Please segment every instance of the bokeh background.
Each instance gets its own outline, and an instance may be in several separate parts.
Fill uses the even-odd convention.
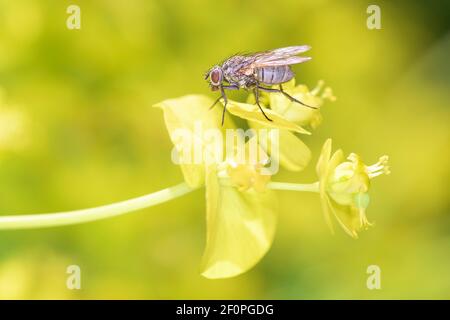
[[[239,51],[253,51],[300,44],[311,44],[313,61],[295,67],[298,81],[312,87],[322,78],[333,89],[338,100],[323,107],[324,121],[313,135],[304,139],[313,152],[313,161],[303,173],[280,172],[277,181],[315,182],[314,168],[322,143],[331,136],[335,147],[361,154],[367,163],[375,162],[382,153],[391,156],[392,175],[374,180],[368,216],[376,225],[355,241],[339,230],[332,237],[324,222],[318,198],[315,194],[279,192],[281,207],[276,237],[271,250],[255,268],[236,278],[212,281],[199,276],[199,265],[205,241],[205,215],[204,190],[200,190],[168,203],[116,218],[80,225],[47,229],[0,232],[0,298],[61,299],[123,298],[144,299],[242,299],[363,299],[450,298],[449,111],[450,52],[449,5],[444,2],[400,1],[237,1],[182,0],[76,1],[0,0],[0,215],[71,210],[110,203],[149,193],[182,182],[181,172],[170,160],[171,146],[160,110],[150,107],[161,100],[190,93],[212,94],[203,79],[204,71],[227,56]],[[78,264],[82,271],[82,290],[66,290],[67,265]],[[81,6],[81,30],[66,29],[66,9],[71,3]],[[380,265],[382,290],[366,289],[366,268],[372,264]],[[382,30],[369,30],[366,26],[368,4],[381,6]],[[233,93],[234,99],[245,99],[245,93]]]

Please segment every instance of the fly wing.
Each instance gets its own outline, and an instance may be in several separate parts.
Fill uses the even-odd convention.
[[[301,63],[307,61],[311,59],[310,57],[298,57],[297,55],[304,52],[308,51],[311,47],[307,45],[301,46],[294,46],[276,49],[258,54],[254,62],[255,67],[276,66],[285,65],[289,65]]]
[[[311,59],[311,57],[300,57],[296,55],[308,51],[311,47],[307,45],[302,46],[294,46],[281,48],[268,51],[260,52],[246,55],[250,63],[244,66],[241,71],[245,72],[257,68],[273,66],[277,66],[298,64],[307,61]]]
[[[266,51],[269,53],[280,56],[290,56],[297,55],[301,53],[305,52],[311,49],[312,48],[308,45],[304,45],[300,46],[295,46],[280,48],[269,51]]]
[[[256,68],[272,66],[277,66],[290,65],[302,63],[304,62],[313,59],[310,57],[306,57],[293,56],[284,58],[283,57],[270,59],[271,60],[258,60],[254,62],[253,67]]]

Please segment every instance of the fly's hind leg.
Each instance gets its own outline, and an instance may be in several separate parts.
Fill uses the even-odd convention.
[[[296,102],[300,104],[313,109],[317,109],[317,107],[313,107],[306,104],[298,100],[287,93],[283,90],[282,84],[280,84],[279,87],[280,92],[284,95],[289,99],[294,102]]]
[[[264,116],[268,121],[272,121],[272,119],[271,119],[266,115],[264,111],[260,105],[259,100],[259,93],[258,89],[262,87],[256,86],[253,90],[255,97],[256,103],[258,106],[260,110]]]
[[[264,91],[269,92],[277,92],[281,93],[290,100],[290,101],[295,102],[307,107],[314,109],[319,109],[316,107],[310,106],[304,103],[293,97],[283,90],[283,88],[281,84],[279,86],[280,89],[267,88],[258,86],[258,88]]]

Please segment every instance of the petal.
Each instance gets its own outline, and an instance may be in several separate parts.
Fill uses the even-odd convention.
[[[273,192],[269,190],[262,193],[250,190],[242,193],[232,186],[220,185],[215,169],[208,166],[206,184],[207,218],[207,234],[206,245],[202,265],[202,275],[207,278],[216,279],[236,276],[250,269],[262,258],[269,249],[273,240],[276,224],[276,216],[277,202]]]
[[[313,109],[302,105],[296,102],[292,102],[286,97],[281,93],[272,93],[270,96],[270,105],[273,110],[281,114],[288,119],[297,123],[302,123],[302,125],[309,125],[312,118],[318,116],[316,115],[320,113],[319,109]],[[318,108],[322,104],[320,99],[316,97],[309,94],[305,94],[293,91],[288,91],[284,90],[298,100],[310,106]]]
[[[281,93],[270,93],[270,105],[273,110],[277,112],[290,121],[302,126],[310,126],[315,129],[321,122],[322,118],[319,107],[323,104],[323,100],[320,98],[310,93],[307,87],[303,85],[296,86],[298,87],[288,88],[284,87],[284,90],[293,97],[309,106],[316,107],[317,109],[308,108],[296,102],[292,102]]]
[[[343,162],[344,158],[344,154],[342,150],[343,149],[338,149],[331,157],[328,163],[328,173],[331,174],[336,168],[339,164]]]
[[[154,107],[159,107],[163,109],[165,123],[171,139],[176,146],[179,142],[180,135],[176,135],[183,130],[189,130],[189,134],[180,136],[187,137],[192,137],[192,141],[188,141],[182,146],[190,145],[195,143],[201,145],[203,149],[207,147],[207,143],[204,138],[195,127],[200,125],[202,130],[213,129],[221,129],[221,112],[219,108],[208,110],[213,102],[210,98],[202,95],[188,95],[178,98],[166,100],[154,105]],[[197,187],[203,185],[205,176],[204,164],[197,161],[192,161],[192,163],[182,163],[180,164],[184,178],[187,184],[192,187]]]
[[[354,194],[343,191],[335,191],[336,188],[334,184],[331,189],[331,191],[329,187],[328,189],[328,193],[331,198],[332,199],[337,203],[341,205],[352,205],[353,203]]]
[[[302,126],[309,126],[314,129],[318,127],[321,123],[323,119],[319,109],[314,109],[306,107],[294,102],[295,103],[291,103],[289,107],[284,114],[287,119],[296,123]],[[305,99],[301,99],[301,97],[294,97],[299,100],[310,106],[315,106],[316,104],[309,102]]]
[[[322,148],[316,167],[316,172],[320,180],[326,179],[328,164],[331,155],[332,141],[329,137],[325,142]]]
[[[311,158],[311,151],[302,140],[301,140],[293,133],[287,130],[279,130],[278,148],[277,152],[272,152],[271,147],[277,141],[272,141],[272,135],[269,134],[267,143],[261,139],[260,144],[265,151],[272,157],[277,157],[281,166],[290,171],[301,171],[307,166]],[[267,128],[266,126],[252,121],[249,122],[250,127],[256,130]]]
[[[334,230],[331,218],[331,212],[330,214],[331,208],[330,209],[329,204],[328,195],[325,193],[320,193],[320,200],[322,208],[324,215],[325,220],[327,225],[330,229],[331,233],[334,234]]]
[[[263,106],[265,114],[273,121],[268,121],[264,116],[258,106],[254,104],[241,103],[229,100],[227,106],[227,110],[234,115],[244,119],[254,121],[271,127],[289,130],[304,134],[311,134],[309,132],[298,125],[284,118],[284,117],[270,109],[264,108]]]
[[[331,177],[339,164],[343,162],[344,158],[344,155],[342,149],[338,149],[329,159],[327,163],[325,165],[326,167],[323,172],[324,176],[322,186],[323,184],[323,188],[328,188],[330,183]],[[331,144],[330,146],[330,152],[331,150]]]
[[[270,105],[270,93],[262,91],[260,91],[259,99],[260,105],[266,107]],[[246,102],[247,104],[251,104],[251,105],[255,104],[256,99],[255,98],[254,94],[249,94],[247,97]]]
[[[357,239],[358,237],[357,231],[360,229],[360,225],[359,214],[358,210],[354,210],[351,206],[343,206],[339,205],[329,198],[327,197],[328,206],[335,217],[339,224],[345,232],[353,238]]]
[[[296,84],[295,81],[295,77],[293,78],[289,81],[282,84],[283,85],[283,89],[286,90],[292,90],[294,89]],[[277,84],[276,86],[272,86],[274,87],[278,87]]]

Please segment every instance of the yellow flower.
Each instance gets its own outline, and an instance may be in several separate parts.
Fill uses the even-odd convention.
[[[263,115],[260,109],[256,104],[244,103],[237,102],[232,100],[228,100],[227,109],[228,112],[234,115],[249,121],[263,125],[269,128],[273,128],[284,129],[298,133],[310,135],[311,133],[299,125],[288,119],[282,114],[281,114],[275,110],[264,108],[264,111],[266,114],[272,121],[268,121]]]
[[[382,174],[390,174],[389,167],[387,166],[388,156],[382,156],[377,163],[371,166],[366,166],[358,155],[351,153],[345,162],[342,150],[338,150],[331,156],[332,141],[329,138],[324,145],[316,168],[319,179],[319,185],[321,201],[327,222],[330,227],[332,226],[330,216],[334,215],[341,227],[351,236],[357,239],[357,233],[371,225],[366,217],[366,208],[368,207],[370,198],[368,193],[371,179]]]
[[[265,187],[264,183],[255,183],[244,191],[240,191],[234,185],[233,178],[222,177],[216,166],[208,166],[206,173],[206,216],[207,226],[206,247],[202,258],[201,271],[204,277],[213,279],[234,277],[247,271],[260,261],[270,248],[272,244],[276,228],[278,205],[277,198],[273,190],[255,190],[259,184]],[[227,183],[229,178],[232,183]],[[255,177],[253,173],[249,177]]]
[[[282,85],[285,91],[298,100],[308,105],[316,108],[317,109],[308,108],[290,100],[280,93],[264,93],[266,100],[271,109],[278,113],[288,120],[302,126],[308,126],[314,129],[318,127],[322,120],[320,109],[326,100],[335,101],[336,99],[330,87],[324,87],[324,81],[320,80],[316,86],[310,91],[306,85],[295,85],[295,79],[293,79],[289,82]]]
[[[311,133],[305,129],[300,124],[295,122],[284,114],[284,108],[273,108],[272,101],[276,107],[285,104],[290,104],[290,100],[280,93],[271,93],[261,92],[260,103],[264,109],[264,111],[272,120],[271,122],[267,121],[255,103],[254,95],[250,95],[246,103],[241,103],[230,100],[227,105],[227,110],[232,114],[248,121],[249,126],[254,130],[262,129],[275,128],[279,130],[277,137],[277,141],[273,141],[270,135],[267,145],[260,145],[264,150],[284,168],[291,171],[301,171],[306,167],[311,158],[311,153],[308,147],[294,134],[305,134],[310,135]],[[271,151],[269,146],[275,142],[279,145],[278,149],[276,153]],[[299,105],[300,109],[305,109],[316,110]],[[286,91],[291,93],[289,90],[290,84],[286,84]]]
[[[282,85],[284,90],[292,96],[306,104],[318,108],[316,109],[308,108],[290,100],[280,93],[273,93],[261,92],[261,103],[269,107],[271,111],[276,113],[284,119],[301,127],[308,126],[314,129],[322,122],[322,116],[320,112],[320,107],[324,104],[325,100],[335,101],[336,97],[334,96],[330,87],[323,89],[324,81],[319,81],[318,85],[311,91],[306,85],[299,85],[295,86],[295,78],[289,82]],[[279,149],[278,160],[281,166],[290,171],[300,171],[304,169],[310,161],[311,153],[309,149],[298,136],[291,130],[284,130],[284,128],[279,128]],[[256,129],[268,126],[267,122],[259,123],[248,121],[251,127]],[[254,104],[255,98],[251,94],[247,100],[248,104]],[[270,155],[270,150],[266,150]]]
[[[276,226],[277,214],[277,199],[273,190],[266,190],[266,185],[270,179],[270,175],[263,175],[261,170],[268,154],[259,149],[260,159],[255,164],[238,161],[238,156],[234,155],[220,163],[185,163],[180,164],[185,180],[191,187],[206,186],[206,245],[202,260],[201,272],[204,277],[212,279],[233,277],[245,272],[258,263],[270,248],[273,241]],[[166,100],[154,106],[163,109],[166,126],[173,143],[177,146],[176,133],[180,129],[185,129],[194,134],[192,138],[193,144],[205,147],[210,152],[217,150],[209,146],[211,141],[201,134],[196,133],[195,126],[198,121],[202,123],[202,128],[223,130],[227,128],[232,128],[233,124],[226,120],[225,127],[221,126],[220,109],[208,110],[212,103],[212,99],[199,95],[190,95],[174,99]],[[227,108],[232,113],[251,118],[257,121],[264,121],[259,110],[253,110],[258,106],[247,105],[241,106],[229,101]],[[304,129],[275,114],[269,113],[275,125],[302,133]],[[250,138],[245,147],[249,147]]]
[[[271,247],[276,226],[277,214],[277,199],[273,191],[266,188],[271,176],[263,172],[264,164],[267,160],[267,155],[260,149],[262,159],[254,163],[248,160],[242,163],[231,157],[219,165],[207,167],[206,191],[207,215],[207,242],[202,261],[202,275],[208,278],[225,278],[235,276],[247,271],[257,263]],[[246,144],[246,149],[250,148],[251,138]]]
[[[201,123],[203,130],[215,129],[219,130],[223,130],[220,125],[221,118],[221,114],[219,109],[208,110],[213,101],[209,98],[202,95],[188,95],[173,99],[168,99],[154,105],[154,107],[163,109],[165,123],[170,137],[176,148],[181,144],[177,140],[176,131],[185,130],[192,133],[191,142],[205,149],[214,149],[209,141],[203,135],[199,135],[195,128],[195,123]],[[205,165],[202,163],[190,163],[186,162],[180,164],[181,169],[185,180],[188,185],[192,187],[199,187],[204,185],[205,179]],[[230,125],[227,118],[226,125]]]
[[[261,170],[263,166],[260,164],[253,165],[249,164],[237,164],[233,162],[228,165],[227,169],[227,173],[231,180],[233,184],[237,187],[239,191],[245,191],[251,188],[258,192],[262,192],[266,190],[266,184],[270,181],[271,177],[270,175],[262,175]]]

